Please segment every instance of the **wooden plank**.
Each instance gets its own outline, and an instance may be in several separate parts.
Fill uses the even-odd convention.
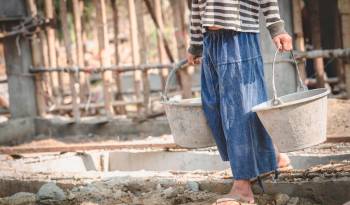
[[[98,33],[99,51],[100,62],[102,66],[110,66],[111,64],[110,52],[109,47],[109,43],[107,25],[107,14],[106,9],[105,0],[94,0],[94,4],[96,8],[96,17],[97,25],[99,25],[97,28]],[[102,73],[103,83],[103,92],[105,107],[105,109],[107,117],[111,118],[113,116],[114,112],[112,104],[112,99],[113,73],[110,71],[106,71]]]
[[[73,66],[73,61],[71,43],[72,45],[71,40],[70,33],[68,28],[67,9],[66,0],[61,0],[60,2],[61,16],[61,21],[64,39],[65,46],[67,57],[67,62],[68,66]],[[79,123],[80,117],[80,112],[78,102],[77,92],[75,88],[75,85],[77,81],[76,78],[75,73],[69,73],[70,79],[70,86],[72,97],[72,105],[74,120]]]
[[[327,142],[350,142],[350,135],[346,136],[340,135],[327,135]]]
[[[46,152],[44,153],[51,152],[75,152],[79,151],[100,150],[107,150],[130,149],[147,149],[151,148],[164,149],[175,149],[182,148],[177,145],[173,143],[168,143],[160,144],[152,143],[138,144],[126,143],[124,144],[117,144],[85,145],[72,145],[49,147],[44,147],[46,146],[40,147],[0,147],[0,154],[6,154],[8,155],[24,153],[37,153]]]

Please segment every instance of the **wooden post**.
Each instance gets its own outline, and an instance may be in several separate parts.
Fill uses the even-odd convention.
[[[113,24],[114,34],[114,38],[115,56],[114,54],[115,60],[115,64],[118,65],[120,60],[119,53],[119,41],[118,37],[119,33],[119,13],[117,4],[117,0],[111,0],[112,9],[113,13]],[[117,88],[116,95],[116,99],[119,100],[123,100],[122,92],[122,88],[121,77],[119,72],[115,72],[114,77],[115,75],[116,87]],[[118,107],[120,108],[117,108],[119,114],[125,114],[126,112],[125,107]]]
[[[40,43],[40,48],[41,52],[40,52],[42,60],[42,61],[41,65],[45,67],[49,67],[48,49],[46,35],[45,36],[45,31],[41,30],[40,30],[38,34],[39,35]],[[53,91],[53,82],[52,75],[48,74],[50,73],[45,73],[43,77],[44,81],[45,93],[47,93],[47,98],[48,104],[51,103],[55,103],[54,97],[55,98]]]
[[[67,58],[67,65],[69,66],[73,66],[73,61],[72,50],[71,45],[72,43],[68,27],[67,10],[66,0],[60,0],[61,23],[62,25],[63,34],[65,46]],[[78,122],[80,121],[80,112],[78,103],[78,99],[77,92],[75,86],[76,82],[77,84],[76,75],[78,73],[69,73],[70,79],[70,86],[72,98],[73,114],[75,121]]]
[[[175,35],[178,53],[178,57],[179,59],[183,59],[185,58],[187,53],[186,36],[185,15],[186,6],[186,2],[184,1],[174,0],[170,0],[171,6],[172,6],[173,18],[173,22],[175,30]],[[180,77],[180,83],[182,91],[183,98],[190,98],[192,97],[192,93],[191,86],[192,88],[191,79],[192,81],[191,76],[189,73],[188,68],[184,69],[179,70]]]
[[[128,5],[130,28],[130,32],[132,48],[132,57],[133,65],[137,65],[140,64],[139,48],[138,37],[139,32],[138,31],[136,15],[135,4],[135,0],[128,0]],[[136,70],[135,69],[134,76],[134,87],[137,100],[141,99],[141,72]]]
[[[72,0],[73,7],[74,25],[75,36],[76,44],[77,63],[78,67],[83,67],[84,65],[84,54],[83,47],[82,34],[81,9],[79,0]],[[89,93],[89,83],[87,77],[84,72],[79,74],[80,94],[80,100],[81,102],[85,102]]]
[[[140,63],[143,64],[147,64],[147,46],[146,31],[144,25],[144,7],[143,0],[137,0],[136,7],[137,26],[139,30],[139,33],[144,35],[138,35],[140,44],[139,50],[140,56]],[[143,98],[144,104],[143,102],[144,113],[146,117],[148,113],[149,102],[150,92],[150,87],[148,77],[148,69],[147,71],[146,69],[142,71],[142,78]]]
[[[164,33],[164,24],[162,14],[162,9],[161,0],[154,0],[154,10],[157,21],[158,21],[160,33]],[[165,48],[164,44],[163,35],[160,35],[157,31],[157,42],[158,50],[159,62],[160,64],[164,64],[165,62],[165,57],[166,53],[165,52]],[[160,72],[161,82],[162,88],[164,88],[168,74],[168,69],[162,69]]]
[[[312,24],[311,33],[311,39],[314,49],[320,49],[322,48],[321,43],[321,34],[320,15],[319,0],[309,0],[309,11]],[[325,87],[325,78],[326,74],[324,70],[324,62],[323,58],[318,58],[314,59],[314,65],[318,87]]]
[[[54,28],[50,26],[45,26],[47,41],[48,52],[49,66],[51,67],[55,67],[57,66],[56,62],[57,62],[56,58],[55,41],[55,30]],[[52,72],[50,73],[51,77],[51,84],[53,92],[54,100],[54,101],[57,105],[61,100],[56,99],[61,97],[61,95],[59,92],[59,84],[58,73],[56,72]],[[53,0],[46,0],[45,2],[44,0],[45,8],[45,14],[46,18],[51,19],[55,19],[54,12]]]
[[[98,34],[99,50],[100,62],[102,66],[109,66],[111,65],[111,61],[109,47],[109,43],[107,25],[107,14],[106,9],[105,0],[94,0],[94,2],[96,9],[96,17],[98,28]],[[114,112],[112,104],[112,99],[111,97],[112,93],[113,77],[113,73],[110,71],[106,71],[102,73],[103,83],[104,98],[105,108],[106,114],[108,118],[112,118]]]
[[[343,48],[349,48],[350,46],[350,2],[347,0],[338,0],[338,6],[341,17],[342,32]],[[345,63],[344,61],[345,77],[346,85],[347,97],[350,98],[350,62],[348,59]]]
[[[293,11],[293,27],[295,42],[295,46],[297,50],[301,51],[305,51],[305,46],[303,28],[302,15],[301,0],[294,0],[292,1]],[[306,74],[305,66],[303,62],[302,62],[298,65],[300,72],[301,76],[303,80],[304,81],[305,81],[307,77]]]
[[[333,6],[332,12],[336,13],[334,14],[335,18],[333,20],[334,25],[335,29],[334,34],[334,47],[337,49],[342,48],[342,34],[341,21],[340,17],[341,17],[338,7],[337,2],[334,3],[336,4],[335,9]],[[346,92],[345,75],[343,60],[344,59],[338,58],[336,58],[335,61],[335,66],[338,80],[338,84],[337,85],[339,90],[339,95],[344,96],[346,96]]]
[[[35,77],[35,88],[36,86],[35,92],[37,105],[38,115],[43,117],[46,113],[46,107],[45,96],[44,98],[45,93],[43,89],[43,77],[44,73],[38,73],[34,75]],[[37,34],[33,34],[31,41],[32,58],[33,66],[37,67],[42,66],[42,55],[40,47],[40,41],[38,38]],[[34,0],[27,0],[27,6],[29,15],[33,17],[37,15],[37,10],[36,5]]]

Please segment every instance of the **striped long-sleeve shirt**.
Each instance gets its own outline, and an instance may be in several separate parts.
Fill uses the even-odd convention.
[[[277,0],[192,0],[191,21],[190,31],[191,37],[189,52],[197,56],[201,56],[202,50],[203,33],[205,33],[205,27],[215,26],[240,32],[250,32],[259,33],[259,14],[260,8],[266,20],[266,25],[272,37],[282,33],[285,33],[283,20],[281,20]]]

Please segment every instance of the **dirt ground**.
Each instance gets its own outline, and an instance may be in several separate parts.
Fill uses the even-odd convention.
[[[98,172],[90,173],[77,173],[77,176],[66,176],[66,172],[60,176],[53,173],[48,174],[42,173],[15,173],[24,181],[30,179],[35,180],[48,178],[58,183],[63,180],[69,179],[75,182],[85,182],[66,189],[55,187],[43,188],[46,184],[42,186],[37,193],[18,193],[14,195],[0,199],[0,205],[43,204],[82,205],[109,205],[109,204],[122,205],[207,205],[211,204],[224,193],[230,188],[231,182],[231,174],[227,171],[215,172],[196,171],[190,172],[182,172],[158,173],[148,174],[144,172],[134,172],[132,176],[117,172],[110,176],[101,178]],[[340,163],[333,163],[326,165],[316,166],[306,170],[292,170],[282,172],[279,178],[273,183],[288,183],[313,182],[316,184],[326,181],[335,181],[339,179],[350,179],[350,161],[345,161]],[[286,194],[278,193],[273,195],[263,194],[258,194],[254,197],[259,205],[312,205],[325,204],[321,201],[318,201],[309,194],[308,197],[300,197],[290,196]],[[269,177],[265,181],[266,185],[273,179]],[[46,193],[43,197],[42,191]]]
[[[26,199],[23,195],[16,194],[10,197],[0,198],[0,205],[29,204],[50,204],[73,205],[158,205],[208,205],[213,204],[216,200],[223,196],[216,193],[201,190],[197,190],[188,184],[186,185],[168,186],[160,183],[158,185],[151,182],[120,184],[112,179],[108,181],[95,182],[84,186],[74,187],[74,188],[63,193],[63,197],[59,200],[53,197],[51,198],[45,198],[40,196],[39,191],[36,195],[28,193]],[[254,196],[258,205],[318,205],[320,204],[311,199],[296,197],[291,197],[285,194],[277,194],[273,195],[262,194]],[[56,191],[58,194],[60,191]]]

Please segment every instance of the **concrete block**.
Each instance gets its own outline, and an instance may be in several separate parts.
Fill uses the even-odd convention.
[[[0,124],[0,144],[3,145],[14,145],[30,139],[35,135],[35,127],[34,122],[32,118],[20,118],[18,119],[13,119]]]

